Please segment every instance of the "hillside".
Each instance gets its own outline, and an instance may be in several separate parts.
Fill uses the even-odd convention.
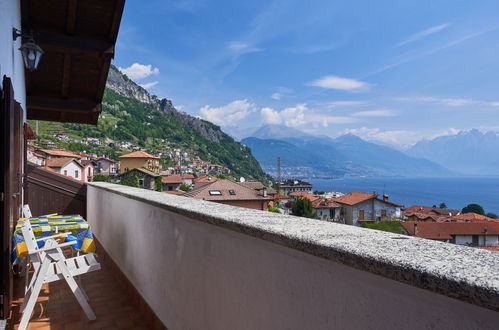
[[[283,161],[282,173],[287,176],[312,177],[376,176],[444,176],[453,175],[450,171],[439,165],[427,160],[408,156],[394,149],[365,141],[354,135],[346,135],[333,139],[326,137],[317,137],[293,132],[298,137],[288,137],[268,139],[262,139],[254,137],[244,139],[240,142],[251,148],[253,153],[266,171],[272,174],[276,174],[277,168],[276,157],[281,157]],[[282,130],[277,136],[282,136]]]
[[[492,174],[496,175],[499,174],[499,134],[495,132],[481,132],[478,130],[474,129],[469,131],[462,131],[455,135],[438,137],[432,140],[424,140],[417,143],[407,151],[407,154],[418,157],[424,157],[432,160],[442,165],[465,174]]]
[[[67,148],[74,151],[82,151],[93,152],[100,155],[105,154],[115,159],[132,148],[143,148],[151,152],[162,154],[162,163],[166,165],[172,163],[168,156],[177,152],[186,153],[190,157],[198,155],[201,159],[228,167],[233,175],[246,177],[264,181],[268,181],[268,176],[264,173],[256,159],[252,155],[250,149],[242,145],[223,132],[218,126],[176,110],[171,101],[167,99],[160,99],[150,94],[119,71],[113,66],[110,70],[102,104],[103,109],[97,126],[92,125],[40,122],[38,130],[40,138],[55,141],[58,146]],[[54,132],[61,132],[67,134],[71,141],[62,141],[54,137]],[[100,143],[86,144],[80,141],[89,137],[98,138]],[[31,123],[32,127],[36,127],[36,123]],[[122,147],[128,143],[129,147]]]

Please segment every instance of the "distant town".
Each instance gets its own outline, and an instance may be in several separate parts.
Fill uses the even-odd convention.
[[[412,206],[407,208],[393,200],[386,194],[359,192],[322,192],[313,190],[313,185],[305,181],[296,179],[278,180],[272,184],[232,177],[230,169],[223,166],[202,160],[198,157],[191,157],[179,150],[173,150],[168,156],[177,164],[170,166],[160,165],[160,155],[155,155],[143,150],[137,150],[121,155],[119,161],[85,152],[75,152],[60,148],[50,141],[43,141],[38,144],[28,144],[27,153],[28,162],[36,166],[81,182],[104,181],[186,197],[200,199],[219,203],[308,218],[376,229],[449,243],[476,247],[493,251],[499,251],[499,220],[495,214],[487,214],[479,205],[473,204],[469,205],[462,210],[448,209],[445,204],[429,206]],[[80,143],[94,144],[103,143],[99,139],[87,138]],[[56,138],[65,140],[67,136],[63,134],[57,134]],[[132,145],[122,145],[124,149],[132,148]]]

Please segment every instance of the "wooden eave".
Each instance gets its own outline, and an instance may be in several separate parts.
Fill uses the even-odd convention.
[[[44,51],[38,69],[32,72],[26,71],[27,113],[28,119],[91,124],[96,124],[101,110],[101,104],[111,60],[114,56],[115,46],[124,6],[126,0],[53,0],[49,1],[29,0],[21,0],[22,30],[26,32],[33,31],[35,41]]]

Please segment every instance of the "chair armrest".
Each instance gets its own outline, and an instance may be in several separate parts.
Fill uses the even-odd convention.
[[[66,236],[70,234],[70,232],[64,232],[66,233],[62,233],[50,236],[44,237],[43,237],[36,239],[37,243],[39,241],[44,241],[48,239],[53,239],[53,238]]]
[[[46,247],[37,249],[36,252],[42,252],[50,250],[52,250],[63,247],[73,245],[77,243],[76,241],[69,241],[71,242],[61,243],[63,244],[58,244],[54,246]]]

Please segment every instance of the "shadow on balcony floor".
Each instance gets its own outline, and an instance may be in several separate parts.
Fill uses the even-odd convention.
[[[113,275],[108,265],[101,263],[102,269],[82,276],[83,287],[90,299],[90,304],[98,318],[94,321],[88,320],[65,281],[59,281],[46,284],[43,287],[31,317],[28,329],[54,329],[58,330],[75,329],[152,329],[151,323],[145,317],[140,308],[130,297]],[[12,316],[7,329],[17,329],[22,315],[19,312],[19,308],[23,301],[24,293],[24,278],[14,279],[14,298]]]

